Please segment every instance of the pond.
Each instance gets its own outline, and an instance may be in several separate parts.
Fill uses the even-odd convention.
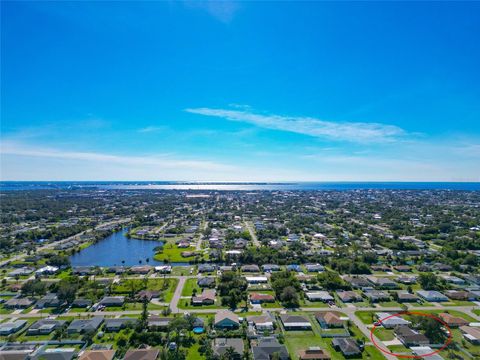
[[[163,262],[154,260],[153,257],[155,253],[154,248],[163,244],[161,241],[156,241],[136,239],[131,239],[126,236],[128,229],[123,229],[90,246],[71,256],[70,259],[72,266],[100,266],[104,267],[113,266],[130,266],[142,264],[157,265],[162,265]],[[172,266],[188,266],[188,263],[171,263]]]

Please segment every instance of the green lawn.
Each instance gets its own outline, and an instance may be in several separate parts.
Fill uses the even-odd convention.
[[[362,354],[362,359],[377,360],[383,360],[385,359],[383,355],[376,347],[372,346],[365,346],[364,352]]]
[[[8,309],[3,307],[3,306],[1,307],[0,308],[0,314],[9,314],[13,312],[14,310],[12,309]]]
[[[293,360],[298,360],[298,352],[313,346],[318,346],[327,351],[330,355],[332,360],[343,360],[346,358],[341,353],[334,350],[331,344],[332,340],[330,339],[324,339],[310,332],[309,333],[303,332],[293,335],[292,332],[287,332],[285,338],[285,344]],[[380,351],[373,346],[366,346],[362,354],[361,359],[378,360],[384,360],[384,358]]]
[[[385,307],[396,307],[400,308],[401,306],[401,304],[397,302],[393,301],[389,301],[387,302],[382,302],[378,303],[380,306]]]
[[[285,339],[285,344],[293,360],[298,359],[298,352],[313,346],[319,346],[327,351],[333,360],[344,360],[345,358],[341,353],[334,350],[331,344],[332,340],[331,338],[322,338],[320,335],[321,331],[320,327],[313,317],[311,313],[307,315],[312,325],[313,331],[294,332],[290,331],[284,331]],[[368,359],[379,360],[384,358],[380,351],[373,346],[366,346],[362,354],[362,359]],[[349,330],[353,333],[353,337],[359,339],[365,339],[365,337],[355,325],[351,325]],[[299,315],[305,315],[305,313],[300,312]]]
[[[202,290],[197,284],[197,278],[190,278],[186,280],[186,281],[182,291],[182,296],[191,296],[193,295],[193,291],[196,290],[197,294],[199,294],[203,291]]]
[[[365,324],[373,324],[375,321],[375,317],[374,319],[375,313],[375,311],[358,311],[354,314]]]
[[[307,300],[301,300],[300,303],[300,307],[307,308],[325,308],[329,305],[321,301],[316,302],[312,302]]]
[[[442,305],[447,306],[471,306],[475,305],[471,302],[467,301],[449,301],[451,302],[442,303]]]
[[[192,246],[187,248],[179,248],[173,244],[166,244],[161,251],[155,254],[154,259],[160,261],[164,261],[166,260],[170,262],[187,262],[195,259],[196,256],[184,257],[180,254],[183,252],[194,252],[196,248]],[[205,255],[202,254],[200,257]]]
[[[216,299],[215,304],[211,305],[199,306],[195,306],[191,305],[190,300],[191,299],[181,299],[179,302],[178,307],[181,309],[224,309],[228,308],[226,307],[221,306],[221,300],[219,296],[217,296]],[[243,304],[239,304],[238,308],[240,308],[244,305]]]
[[[173,266],[172,269],[171,275],[178,275],[176,276],[185,275],[190,275],[190,269],[194,269],[195,270],[194,266]]]
[[[124,279],[119,283],[112,286],[112,293],[119,295],[128,295],[132,293],[136,293],[143,289],[155,291],[160,291],[161,294],[160,301],[165,302],[169,302],[172,298],[178,283],[178,279],[168,278],[153,278],[151,279]]]
[[[206,359],[204,358],[206,357],[199,353],[199,349],[200,345],[197,342],[188,349],[188,351],[186,359],[189,360],[201,360]]]
[[[452,315],[460,317],[468,321],[472,322],[476,322],[478,320],[476,320],[470,316],[462,312],[456,310],[452,310],[446,309],[447,310],[440,309],[438,310],[422,310],[421,312],[427,313],[429,314],[433,314],[437,315],[441,313],[447,312]],[[408,318],[408,315],[406,315],[405,318]]]
[[[298,359],[298,351],[306,349],[313,346],[318,346],[324,349],[326,348],[324,340],[321,337],[317,336],[312,332],[292,332],[290,331],[285,333],[285,344],[293,360],[294,359]],[[336,358],[332,356],[332,360]],[[343,359],[343,357],[339,357],[339,359]]]
[[[394,339],[395,338],[394,331],[390,329],[386,329],[382,327],[377,327],[374,332],[374,335],[378,337],[381,341],[389,341]]]
[[[388,346],[388,350],[393,353],[398,354],[412,354],[412,350],[411,350],[403,345],[391,345],[393,346]]]

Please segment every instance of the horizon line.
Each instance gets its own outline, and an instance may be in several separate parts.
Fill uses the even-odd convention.
[[[300,180],[286,181],[282,180],[274,181],[265,181],[261,180],[253,181],[244,181],[240,180],[236,181],[226,180],[0,180],[0,183],[15,182],[40,182],[44,183],[77,182],[119,182],[130,183],[134,182],[141,183],[155,182],[197,184],[273,184],[280,184],[285,185],[303,183],[480,183],[480,180],[417,180],[413,181],[395,180],[307,180]]]

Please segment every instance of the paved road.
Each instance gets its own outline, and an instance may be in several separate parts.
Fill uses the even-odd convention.
[[[261,244],[258,239],[256,235],[255,231],[251,223],[245,221],[244,223],[252,238],[252,240],[254,244],[256,247],[260,247],[261,245]]]
[[[343,313],[353,319],[355,312],[360,311],[391,312],[398,312],[403,311],[397,307],[369,308],[338,308],[322,307],[320,308],[300,308],[296,311],[315,312],[319,312],[334,311]],[[189,277],[185,276],[180,280],[170,304],[172,312],[180,312],[187,311],[193,313],[212,313],[216,312],[216,309],[189,309],[187,310],[178,308],[178,303],[180,299],[184,284]],[[423,311],[424,310],[453,310],[462,312],[470,316],[475,319],[480,321],[480,317],[472,312],[473,309],[478,309],[478,307],[470,306],[449,306],[444,308],[432,307],[413,308],[409,310]],[[77,315],[81,316],[96,315],[112,316],[132,314],[140,314],[142,310],[127,310],[123,311],[101,311],[97,312],[71,313],[71,315]],[[44,313],[12,314],[4,314],[0,315],[0,319],[5,318],[14,318],[45,317],[51,315]],[[268,308],[268,311],[285,311],[285,308]],[[161,310],[150,310],[149,312],[153,314],[157,314],[161,313]],[[236,312],[241,313],[243,309],[237,309]]]
[[[71,241],[82,235],[92,232],[95,229],[88,229],[64,239],[57,241],[52,242],[40,247],[36,248],[36,251],[39,251],[51,249],[63,243]],[[21,253],[6,260],[0,262],[0,267],[8,264],[13,261],[23,260],[24,258],[28,256],[27,253]],[[129,218],[122,219],[106,222],[96,226],[96,228],[112,225],[123,224],[132,220]]]
[[[323,307],[319,308],[300,308],[299,311],[317,312],[336,311],[343,313],[356,325],[367,339],[371,340],[370,329],[354,314],[358,311],[393,312],[399,312],[403,310],[398,307],[374,307],[362,308],[352,307],[338,308]],[[170,306],[172,313],[180,313],[186,311],[199,314],[214,313],[216,309],[191,309],[185,310],[178,307],[179,303],[181,299],[181,295],[187,279],[198,277],[193,275],[187,276],[179,276],[169,275],[165,277],[179,279],[179,281],[171,301]],[[437,304],[437,306],[419,307],[410,307],[409,310],[414,310],[418,311],[427,310],[456,310],[464,313],[479,321],[480,317],[471,311],[478,308],[478,306],[445,306]],[[69,315],[81,317],[82,316],[114,316],[136,315],[140,314],[141,310],[126,310],[124,311],[104,311],[77,313],[70,313]],[[30,313],[28,314],[7,314],[0,316],[0,319],[5,318],[32,318],[47,317],[51,315],[43,313]],[[377,345],[384,349],[388,349],[385,343],[375,336],[373,338]],[[383,353],[384,357],[389,360],[396,360],[398,357]],[[150,313],[157,315],[161,314],[162,310],[151,310]],[[284,311],[284,308],[270,308],[269,311]],[[243,310],[239,309],[236,312],[240,315]],[[131,278],[140,278],[137,276]]]
[[[203,234],[200,234],[196,245],[196,251],[200,251],[202,249],[201,247],[203,238]],[[206,229],[208,225],[208,221],[204,221],[202,224],[201,230],[203,231],[206,230]]]
[[[170,303],[170,308],[173,313],[178,313],[179,311],[178,304],[180,300],[183,288],[188,277],[186,276],[180,276],[179,278],[179,282],[176,288],[172,299]]]
[[[370,340],[371,338],[371,334],[370,329],[368,329],[366,325],[352,312],[349,316],[350,320],[357,326],[366,338]],[[377,345],[384,349],[388,350],[387,346],[380,340],[377,336],[373,335],[373,339]],[[390,360],[396,360],[397,358],[398,357],[385,353],[383,353],[384,357]]]

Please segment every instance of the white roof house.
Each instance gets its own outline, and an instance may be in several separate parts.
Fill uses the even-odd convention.
[[[247,276],[244,278],[248,281],[247,282],[252,284],[257,283],[266,283],[268,282],[268,278],[265,276]]]
[[[418,356],[422,356],[433,353],[436,350],[434,350],[428,346],[419,346],[417,347],[413,347],[409,348],[413,351],[414,354]],[[430,360],[443,360],[444,358],[438,354],[432,354],[434,355],[429,355],[428,358]]]
[[[322,301],[326,302],[330,301],[334,301],[334,297],[333,297],[326,291],[317,291],[315,292],[306,292],[306,297],[311,301]]]
[[[392,314],[384,312],[378,312],[380,313],[376,313],[376,315],[381,324],[386,328],[392,328],[396,326],[405,325],[409,325],[411,322],[402,318],[398,316],[394,316],[392,317],[391,318]]]
[[[58,267],[54,266],[45,266],[35,271],[35,272],[37,275],[46,274],[52,274],[56,273],[59,269]]]

